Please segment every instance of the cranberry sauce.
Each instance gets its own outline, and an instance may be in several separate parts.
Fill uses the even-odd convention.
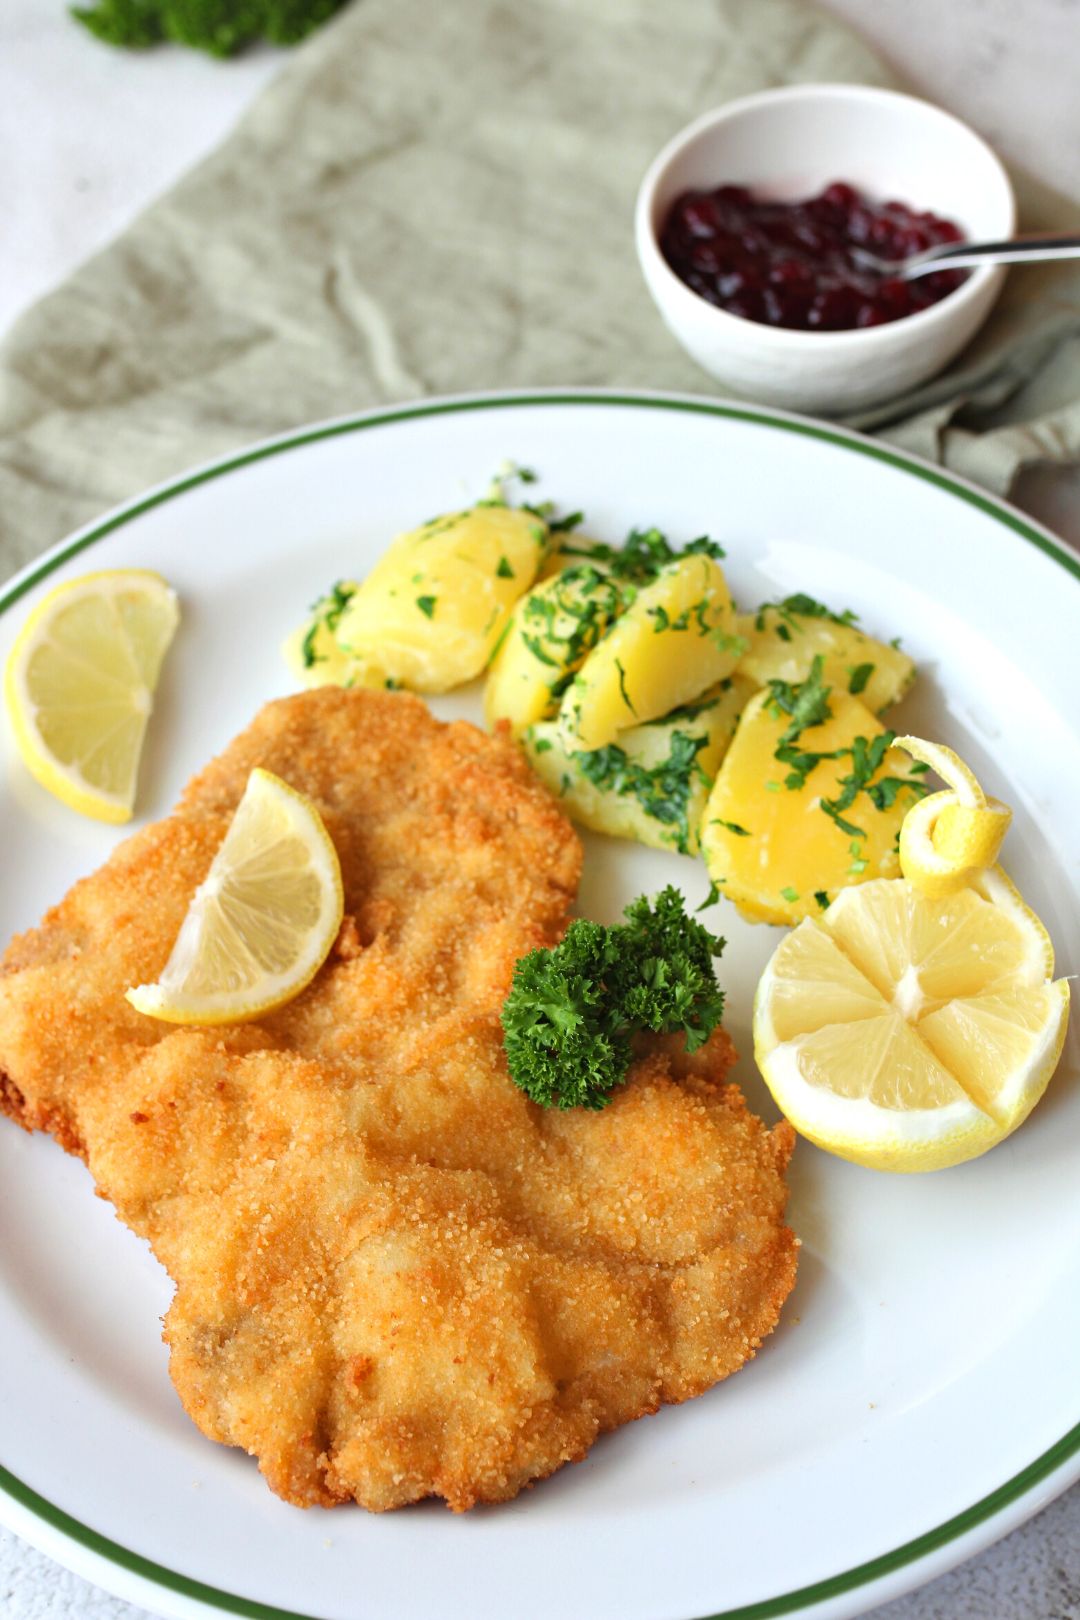
[[[851,251],[855,245],[886,259],[901,259],[936,244],[963,240],[957,224],[895,201],[875,205],[848,183],[835,182],[816,197],[792,204],[756,199],[748,189],[733,185],[682,194],[671,207],[660,237],[665,260],[684,283],[709,302],[733,314],[770,325],[811,330],[838,330],[878,325],[914,313],[943,298],[966,278],[967,271],[944,269],[907,282],[860,268]]]

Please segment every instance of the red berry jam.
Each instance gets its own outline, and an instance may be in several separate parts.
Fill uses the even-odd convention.
[[[879,325],[914,313],[944,298],[966,279],[967,271],[943,269],[909,281],[882,276],[859,265],[851,251],[858,246],[884,259],[902,259],[937,244],[961,241],[964,235],[955,223],[896,201],[875,205],[848,183],[834,182],[818,196],[792,204],[756,199],[748,189],[733,185],[684,193],[672,204],[661,234],[661,248],[668,265],[691,290],[729,313],[769,325],[808,330],[841,330]]]

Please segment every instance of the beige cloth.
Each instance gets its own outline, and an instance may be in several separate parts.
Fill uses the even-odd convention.
[[[639,276],[632,241],[632,204],[641,174],[658,147],[693,116],[735,95],[777,83],[823,80],[892,83],[886,67],[844,27],[797,0],[475,0],[358,0],[292,58],[222,148],[17,323],[0,348],[0,577],[106,508],[195,463],[312,419],[427,394],[497,388],[583,384],[713,391],[661,326]],[[1017,273],[988,329],[947,378],[873,418],[889,436],[1003,490],[1025,461],[1080,458],[1080,274],[1057,267]],[[1034,196],[1025,224],[1068,223],[1061,204]]]

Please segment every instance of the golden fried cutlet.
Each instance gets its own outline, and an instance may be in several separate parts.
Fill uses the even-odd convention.
[[[585,1452],[598,1433],[704,1390],[743,1364],[774,1325],[795,1274],[795,1240],[782,1222],[791,1128],[767,1130],[723,1079],[733,1054],[722,1032],[690,1060],[672,1038],[643,1047],[627,1084],[602,1113],[538,1109],[508,1080],[498,1014],[518,955],[561,936],[580,872],[578,839],[511,743],[462,724],[440,725],[410,696],[326,688],[268,705],[244,734],[191,782],[174,815],[138,833],[9,950],[0,965],[0,1101],[20,1124],[48,1130],[87,1162],[100,1191],[152,1246],[177,1285],[166,1321],[171,1373],[185,1408],[208,1437],[252,1452],[274,1491],[297,1505],[353,1500],[378,1511],[437,1494],[456,1509],[505,1498]],[[341,858],[347,918],[330,959],[301,997],[256,1023],[203,1031],[164,1025],[136,1014],[122,992],[157,976],[255,764],[272,770],[316,800]]]

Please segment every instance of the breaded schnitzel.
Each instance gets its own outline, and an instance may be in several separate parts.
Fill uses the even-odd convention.
[[[582,861],[576,836],[512,743],[464,724],[442,725],[408,695],[325,688],[267,705],[247,731],[190,783],[173,815],[131,837],[33,930],[14,940],[0,966],[0,1100],[21,1125],[48,1130],[82,1158],[124,1222],[146,1237],[177,1285],[166,1322],[171,1374],[186,1410],[209,1437],[250,1451],[276,1493],[299,1505],[350,1500],[379,1511],[437,1494],[456,1509],[506,1498],[584,1452],[600,1432],[702,1391],[743,1364],[774,1325],[795,1277],[795,1240],[782,1222],[791,1127],[767,1130],[723,1079],[733,1054],[722,1031],[689,1060],[672,1037],[643,1045],[628,1082],[603,1112],[541,1110],[509,1081],[498,1014],[518,956],[561,936]],[[347,914],[332,957],[300,997],[254,1024],[202,1030],[159,1024],[133,1011],[123,990],[158,975],[255,764],[269,768],[315,800],[341,857]]]

